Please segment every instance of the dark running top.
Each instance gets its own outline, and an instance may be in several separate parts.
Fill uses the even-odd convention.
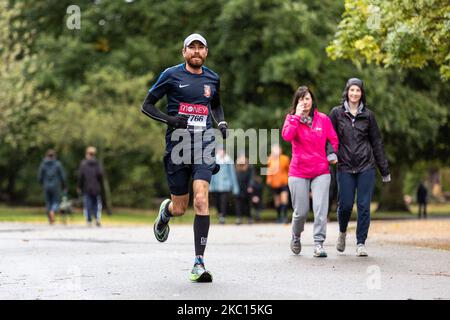
[[[157,81],[150,89],[149,93],[159,100],[166,94],[168,102],[167,109],[167,115],[174,116],[178,114],[183,114],[189,117],[188,122],[188,127],[189,131],[203,131],[212,128],[211,103],[214,99],[219,99],[220,83],[219,76],[211,70],[203,66],[201,74],[194,74],[188,71],[184,63],[168,68],[162,72]],[[170,135],[173,129],[169,127],[166,133],[166,138]]]

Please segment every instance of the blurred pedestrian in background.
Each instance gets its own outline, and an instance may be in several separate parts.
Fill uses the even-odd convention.
[[[46,156],[40,165],[38,172],[38,181],[42,186],[44,190],[46,206],[46,210],[48,218],[50,224],[54,224],[55,220],[55,214],[58,212],[61,195],[62,188],[66,189],[66,181],[65,174],[64,170],[60,161],[56,159],[56,153],[54,149],[49,149],[46,154]]]
[[[418,218],[421,219],[423,214],[423,218],[427,219],[427,213],[426,209],[427,205],[428,191],[426,187],[422,181],[418,186],[417,190],[417,194],[418,212]]]
[[[250,187],[251,209],[253,212],[252,216],[253,216],[256,221],[260,221],[261,217],[261,212],[263,208],[263,180],[261,176],[254,174],[253,177]]]
[[[213,199],[213,201],[217,209],[219,219],[219,223],[224,224],[225,222],[225,218],[228,212],[229,202],[231,195],[237,196],[239,193],[239,187],[236,175],[235,167],[233,161],[225,151],[221,145],[216,148],[216,163],[220,166],[220,170],[214,175],[212,175],[210,184],[209,191]]]
[[[247,217],[249,224],[253,223],[253,219],[251,215],[250,198],[251,187],[251,183],[253,178],[253,166],[250,165],[248,159],[245,154],[241,154],[237,159],[236,164],[236,168],[237,178],[239,186],[239,193],[236,199],[236,213],[237,217],[236,222],[238,225],[242,223],[242,218]]]
[[[268,165],[266,183],[271,187],[274,205],[277,212],[277,223],[288,223],[287,211],[289,199],[288,174],[290,162],[289,157],[283,154],[280,146],[277,144],[271,146],[271,153],[268,160]]]
[[[96,148],[90,145],[86,150],[85,159],[81,161],[78,178],[78,193],[82,195],[84,208],[84,212],[88,225],[91,226],[93,217],[95,218],[97,227],[101,227],[102,198],[101,197],[103,185],[103,170],[96,158]]]

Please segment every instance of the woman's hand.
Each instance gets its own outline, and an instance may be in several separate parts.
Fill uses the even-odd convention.
[[[337,164],[338,160],[336,155],[334,152],[330,154],[327,157],[327,159],[329,163],[335,165],[333,164]]]
[[[296,111],[295,115],[301,116],[304,112],[304,105],[299,99],[299,101],[296,107]]]

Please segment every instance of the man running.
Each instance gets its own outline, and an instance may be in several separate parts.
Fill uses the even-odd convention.
[[[212,282],[212,274],[206,270],[203,257],[206,246],[210,222],[208,203],[208,192],[211,176],[219,171],[219,166],[215,164],[214,148],[211,157],[205,156],[203,150],[215,146],[214,137],[206,139],[206,131],[212,127],[212,116],[216,122],[224,140],[227,135],[227,124],[224,119],[224,115],[219,96],[220,80],[217,74],[203,65],[208,53],[208,47],[206,39],[198,34],[191,34],[184,41],[182,52],[185,62],[169,68],[162,72],[157,81],[151,88],[141,108],[144,114],[156,120],[167,124],[166,139],[166,151],[163,159],[168,183],[172,199],[167,199],[162,202],[153,228],[156,239],[161,242],[167,241],[169,233],[169,221],[171,217],[182,216],[188,207],[189,199],[189,185],[191,177],[193,181],[193,204],[195,212],[194,226],[195,260],[190,275],[190,280],[196,282]],[[186,145],[186,141],[176,142],[180,135],[186,136],[186,132],[191,141],[187,142],[188,149],[185,155],[186,147],[182,151],[183,162],[178,162],[180,144]],[[167,113],[161,112],[155,105],[165,94],[168,98]],[[199,144],[196,139],[200,135],[201,139],[201,153],[194,146]]]

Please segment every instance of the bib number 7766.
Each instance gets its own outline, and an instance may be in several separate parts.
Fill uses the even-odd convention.
[[[188,116],[188,129],[197,131],[198,130],[206,130],[206,123],[209,111],[207,106],[196,104],[180,103],[178,113],[184,115]]]

